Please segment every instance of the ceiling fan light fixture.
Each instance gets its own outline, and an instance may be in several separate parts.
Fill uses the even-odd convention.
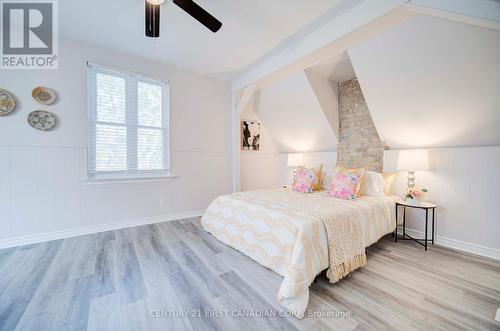
[[[149,3],[153,5],[159,5],[163,4],[166,0],[145,0]]]
[[[145,0],[145,33],[147,37],[154,38],[158,38],[160,34],[160,16],[161,8],[160,4],[164,1],[158,0]],[[154,4],[151,2],[156,2],[159,4]]]

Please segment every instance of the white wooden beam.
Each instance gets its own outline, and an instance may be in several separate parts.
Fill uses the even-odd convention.
[[[237,93],[232,91],[231,102],[231,140],[232,144],[231,147],[232,151],[231,155],[232,175],[232,189],[233,193],[241,190],[241,170],[240,166],[241,162],[240,151],[240,120],[240,114],[237,110]]]
[[[232,92],[231,108],[232,134],[232,159],[233,181],[233,192],[239,192],[241,189],[241,165],[240,142],[241,137],[240,116],[252,98],[257,87],[253,84],[246,87],[241,91],[236,91]]]
[[[477,0],[410,0],[405,6],[407,9],[419,14],[434,16],[446,19],[479,26],[486,28],[500,30],[500,1],[486,0],[479,1]]]
[[[241,96],[236,106],[236,113],[241,114],[246,107],[253,96],[256,89],[256,85],[252,84],[244,88],[242,92]]]

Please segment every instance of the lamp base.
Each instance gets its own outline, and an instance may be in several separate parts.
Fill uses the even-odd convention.
[[[413,171],[408,171],[407,181],[407,185],[408,189],[413,189],[415,186],[415,181],[416,177],[415,176],[415,172]]]

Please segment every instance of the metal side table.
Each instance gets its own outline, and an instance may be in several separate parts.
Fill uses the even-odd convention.
[[[422,202],[418,205],[409,203],[401,200],[396,202],[396,227],[394,236],[395,238],[395,243],[399,240],[413,240],[424,247],[426,252],[428,242],[434,244],[435,236],[435,227],[436,215],[435,211],[438,205],[426,202]],[[425,238],[415,238],[406,233],[406,208],[413,208],[418,209],[425,210]],[[403,211],[403,232],[402,236],[398,237],[398,215],[399,207],[402,207]],[[428,239],[428,231],[429,215],[432,211],[432,235],[431,239]]]

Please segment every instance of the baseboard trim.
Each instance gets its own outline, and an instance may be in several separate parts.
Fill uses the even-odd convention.
[[[192,211],[182,212],[165,215],[129,220],[113,222],[76,228],[59,231],[17,237],[0,240],[0,249],[32,244],[54,240],[69,238],[89,234],[102,232],[143,225],[152,224],[176,220],[202,216],[205,210],[194,210]],[[447,247],[483,256],[497,260],[500,260],[500,250],[476,244],[466,242],[437,235],[434,243]],[[406,228],[406,232],[410,235],[419,238],[424,236],[424,232]],[[398,232],[401,233],[403,229],[399,229]]]
[[[442,236],[436,235],[435,238],[435,243],[439,245],[482,256],[490,258],[497,260],[500,260],[500,250],[472,243],[470,243]],[[424,238],[424,232],[406,228],[406,232],[411,236],[419,238]],[[402,228],[399,228],[397,233],[402,234]]]
[[[144,225],[189,218],[195,217],[199,217],[204,214],[204,210],[194,210],[192,211],[182,212],[165,215],[129,220],[113,222],[76,228],[59,231],[23,236],[5,239],[0,240],[0,249],[32,244],[54,240],[62,239],[96,233]]]

